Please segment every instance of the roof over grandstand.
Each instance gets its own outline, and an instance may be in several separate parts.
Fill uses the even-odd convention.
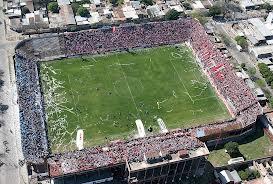
[[[144,161],[144,155],[153,152],[155,153],[160,150],[163,150],[169,153],[177,153],[181,150],[187,150],[190,154],[191,157],[195,157],[209,154],[208,151],[204,143],[203,143],[196,138],[192,136],[188,133],[182,132],[171,132],[173,133],[162,134],[155,136],[148,137],[140,139],[136,139],[128,141],[122,141],[110,144],[103,147],[97,147],[86,149],[81,151],[77,151],[60,154],[53,155],[48,161],[49,167],[49,172],[51,177],[56,177],[64,175],[69,174],[90,170],[102,167],[109,166],[128,161],[129,162],[140,162]],[[136,169],[137,165],[136,167],[133,163],[133,168]],[[202,150],[199,148],[203,148]]]

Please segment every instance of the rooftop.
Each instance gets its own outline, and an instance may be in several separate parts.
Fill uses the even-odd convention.
[[[254,26],[255,26],[256,29],[265,37],[271,36],[273,35],[272,33],[259,18],[250,18],[252,19],[248,19],[249,23],[250,23]]]
[[[163,165],[168,163],[168,164],[172,163],[179,162],[185,159],[186,158],[181,157],[179,152],[177,152],[173,154],[170,154],[171,158],[170,160],[166,159],[159,162],[153,163],[147,163],[146,161],[138,162],[132,162],[128,163],[130,172],[133,172],[139,170],[146,169],[158,166],[159,165]],[[203,156],[205,156],[209,155],[209,151],[205,145],[204,143],[204,147],[201,147],[195,150],[191,150],[187,153],[189,153],[187,159]]]
[[[103,147],[100,146],[86,149],[79,151],[75,151],[67,153],[60,154],[56,154],[48,160],[50,171],[50,176],[55,177],[67,174],[84,171],[117,164],[128,161],[130,163],[131,169],[136,169],[143,165],[138,163],[145,161],[144,155],[152,151],[154,152],[162,150],[166,153],[172,154],[173,158],[172,161],[178,161],[180,158],[177,157],[177,152],[181,150],[188,150],[190,158],[197,157],[202,155],[206,155],[209,153],[204,143],[203,143],[196,138],[187,133],[183,132],[170,132],[172,133],[162,134],[158,135],[139,139],[135,139],[128,141],[116,141],[109,144]],[[135,165],[134,162],[138,162]]]
[[[253,47],[249,50],[252,50],[250,51],[254,53],[253,54],[257,57],[260,55],[268,54],[272,54],[273,52],[273,45],[266,45],[264,46]]]

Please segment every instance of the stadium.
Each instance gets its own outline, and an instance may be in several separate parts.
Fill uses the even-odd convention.
[[[50,178],[64,178],[59,183],[83,183],[89,181],[96,183],[122,181],[129,183],[174,183],[192,175],[202,175],[205,167],[205,158],[209,153],[206,145],[220,144],[237,138],[251,132],[254,128],[257,117],[262,114],[262,110],[258,102],[242,79],[236,76],[233,68],[229,62],[213,44],[200,23],[193,19],[187,18],[174,21],[155,22],[133,25],[121,25],[117,27],[104,27],[99,29],[67,33],[52,36],[29,39],[18,44],[16,48],[15,63],[19,100],[20,118],[23,152],[27,162],[32,165],[44,166]],[[80,129],[84,131],[84,149],[76,150],[76,132]]]

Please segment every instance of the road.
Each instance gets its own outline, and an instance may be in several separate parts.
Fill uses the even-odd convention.
[[[14,49],[15,45],[19,42],[18,38],[22,37],[21,36],[11,31],[5,29],[5,24],[4,22],[5,18],[2,12],[2,9],[0,9],[0,22],[1,20],[0,29],[0,70],[4,72],[2,77],[0,77],[4,82],[4,84],[0,91],[0,103],[10,106],[4,114],[0,114],[0,120],[1,124],[0,131],[0,153],[4,153],[0,157],[0,184],[21,184],[28,183],[28,178],[27,174],[26,165],[23,161],[24,159],[22,152],[21,143],[21,137],[19,119],[19,109],[17,101],[17,94],[15,74],[13,59]],[[0,7],[3,7],[3,2],[4,1],[0,0]]]

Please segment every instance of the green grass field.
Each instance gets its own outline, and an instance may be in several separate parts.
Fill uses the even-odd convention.
[[[245,160],[250,160],[265,157],[273,154],[269,151],[272,150],[272,144],[266,134],[264,134],[263,129],[259,126],[258,125],[256,133],[248,137],[243,140],[238,142],[239,145],[239,149],[241,153],[245,158]],[[209,156],[208,159],[214,166],[221,166],[226,165],[231,158],[230,157],[228,153],[226,153],[224,148],[222,147],[221,147],[211,151]]]
[[[75,144],[76,130],[80,128],[84,130],[84,142],[85,146],[91,146],[104,143],[110,140],[134,137],[137,133],[135,122],[136,119],[141,119],[146,130],[151,126],[153,129],[153,133],[159,132],[159,128],[157,122],[155,121],[156,117],[162,118],[168,129],[172,129],[180,127],[189,127],[217,120],[229,118],[230,116],[226,108],[216,95],[208,80],[201,71],[188,47],[182,45],[177,47],[169,46],[135,51],[132,53],[116,53],[100,56],[93,56],[81,58],[66,59],[42,63],[40,68],[42,83],[46,105],[49,138],[51,142],[52,151],[60,151],[68,149],[75,149]]]

